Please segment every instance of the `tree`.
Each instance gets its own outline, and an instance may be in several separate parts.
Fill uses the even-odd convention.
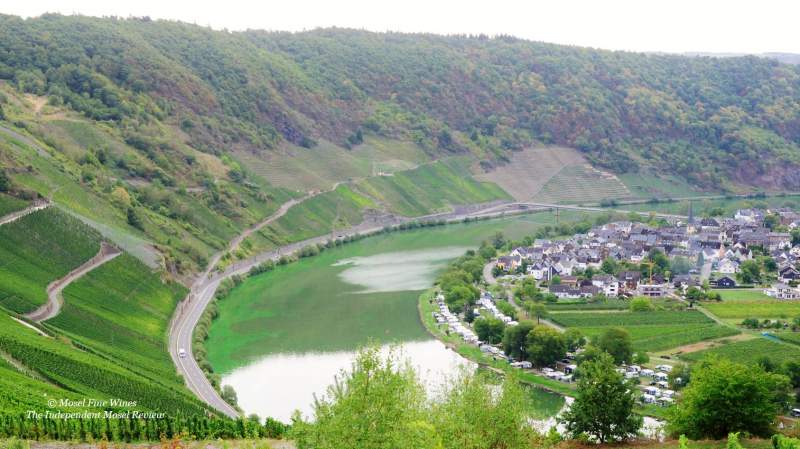
[[[688,258],[681,256],[677,256],[672,259],[671,264],[671,271],[675,274],[683,275],[688,273],[693,268],[693,264]]]
[[[541,303],[529,301],[524,304],[525,309],[529,316],[535,316],[537,320],[537,324],[540,324],[541,318],[547,317],[548,311],[545,305]]]
[[[492,344],[496,344],[501,342],[504,336],[505,324],[499,319],[492,317],[488,318],[482,317],[475,320],[473,325],[478,338],[482,341]]]
[[[480,295],[471,285],[457,285],[445,292],[445,301],[450,309],[455,313],[459,313],[464,310],[464,308],[473,305]]]
[[[633,352],[631,338],[628,332],[620,328],[608,328],[600,337],[597,344],[599,348],[611,355],[616,364],[621,364],[632,360]]]
[[[524,321],[515,326],[510,326],[505,328],[503,339],[503,350],[509,356],[518,360],[526,360],[528,356],[526,344],[527,344],[527,335],[532,331],[535,326],[533,322],[529,321]]]
[[[561,280],[560,276],[556,275],[551,278],[550,283],[552,285],[557,285],[561,284]]]
[[[127,209],[127,221],[129,225],[140,230],[144,230],[143,224],[137,212],[132,206]]]
[[[235,389],[230,385],[225,385],[222,389],[221,396],[224,401],[231,405],[236,406],[238,402],[238,398]]]
[[[0,169],[0,192],[6,192],[10,190],[11,188],[11,182],[9,177],[4,169]]]
[[[548,326],[544,326],[538,325],[528,335],[526,340],[528,359],[535,365],[540,367],[550,365],[565,357],[567,347],[564,337],[556,330]]]
[[[570,327],[564,332],[564,336],[565,342],[569,351],[574,351],[583,346],[586,345],[586,338],[580,330],[574,327]]]
[[[618,265],[616,259],[610,257],[606,257],[603,261],[601,267],[601,272],[612,275],[616,273],[618,269]]]
[[[726,359],[711,359],[697,364],[691,374],[691,382],[684,390],[675,407],[668,412],[668,429],[675,435],[684,434],[693,439],[709,438],[720,439],[732,432],[748,432],[754,435],[767,436],[772,432],[772,424],[779,410],[783,407],[788,396],[789,382],[785,376],[766,372],[761,366],[739,364]]]
[[[298,414],[294,416],[291,434],[298,448],[327,448],[331,449],[360,448],[378,448],[393,447],[410,449],[415,447],[434,448],[436,439],[433,430],[425,425],[425,391],[411,365],[401,363],[395,356],[381,357],[378,348],[372,347],[359,352],[350,370],[329,387],[326,396],[315,401],[313,410],[314,420],[306,423]]]
[[[761,276],[761,269],[760,265],[757,261],[753,260],[744,260],[740,265],[739,279],[742,283],[747,284],[757,283],[760,282]]]
[[[631,312],[648,312],[653,310],[653,306],[652,301],[648,298],[642,297],[638,297],[630,300],[629,308]]]
[[[596,360],[583,362],[580,367],[580,375],[575,400],[562,418],[568,432],[574,439],[583,433],[596,438],[601,443],[622,441],[635,435],[642,426],[643,418],[634,412],[638,389],[633,381],[626,380],[622,374],[615,371],[615,366],[611,356],[602,353]]]
[[[668,373],[668,382],[671,388],[675,390],[681,389],[688,385],[691,379],[691,370],[688,364],[682,363],[674,365],[672,370]]]
[[[542,299],[542,295],[536,283],[536,280],[530,277],[525,277],[522,282],[515,287],[514,292],[514,297],[518,300],[523,302],[526,301],[538,301]]]

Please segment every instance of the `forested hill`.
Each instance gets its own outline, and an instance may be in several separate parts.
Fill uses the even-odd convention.
[[[51,102],[62,102],[96,120],[106,120],[124,130],[131,143],[157,132],[153,123],[165,123],[190,135],[192,147],[218,155],[234,148],[267,152],[287,141],[308,148],[323,140],[346,146],[358,143],[365,132],[418,142],[431,156],[472,152],[486,167],[503,162],[510,151],[535,143],[553,143],[578,148],[593,162],[619,173],[646,168],[677,174],[698,185],[719,186],[730,182],[776,188],[800,189],[800,68],[763,58],[706,58],[614,52],[538,43],[507,37],[449,37],[327,29],[301,33],[223,32],[186,24],[145,19],[103,19],[50,15],[28,20],[10,16],[0,16],[0,77],[33,94],[49,94]]]

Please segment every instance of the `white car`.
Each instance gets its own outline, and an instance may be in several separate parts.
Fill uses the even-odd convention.
[[[184,348],[180,348],[178,352],[179,357],[181,358],[185,358],[187,354],[186,350]]]

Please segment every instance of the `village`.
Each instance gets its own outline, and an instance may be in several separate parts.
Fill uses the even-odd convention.
[[[432,318],[450,334],[455,334],[467,344],[476,346],[489,358],[506,361],[513,367],[568,384],[574,382],[584,347],[576,347],[564,352],[563,358],[545,366],[537,366],[529,360],[519,360],[504,351],[503,345],[481,340],[473,324],[476,317],[490,317],[503,323],[506,329],[519,325],[516,317],[498,308],[498,303],[506,300],[494,296],[486,284],[516,282],[533,279],[550,304],[588,303],[613,299],[620,301],[636,298],[671,301],[691,310],[694,299],[692,292],[709,292],[712,288],[725,289],[752,287],[775,299],[788,301],[800,299],[800,272],[796,267],[800,254],[800,244],[793,242],[791,231],[800,227],[800,215],[788,209],[763,210],[742,208],[731,218],[703,218],[659,225],[625,221],[605,224],[565,239],[535,239],[530,246],[513,247],[510,252],[491,261],[492,280],[481,287],[479,298],[468,312],[452,313],[442,292],[435,296],[437,309]],[[641,391],[640,402],[644,405],[654,404],[666,407],[674,402],[682,380],[677,376],[670,376],[674,363],[647,363],[649,367],[627,360],[618,364],[617,371],[637,384]],[[759,271],[752,269],[757,258],[761,261]],[[546,322],[563,333],[557,324]],[[659,257],[668,262],[659,266]]]

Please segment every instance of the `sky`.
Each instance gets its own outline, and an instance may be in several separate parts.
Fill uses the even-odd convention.
[[[256,29],[299,31],[332,26],[381,31],[426,32],[441,34],[506,34],[537,41],[619,50],[673,52],[718,52],[749,53],[778,52],[800,53],[800,34],[797,21],[800,16],[800,2],[795,0],[538,0],[246,0],[126,0],[3,0],[0,4],[0,13],[31,17],[47,12],[96,16],[148,16],[152,18],[178,20],[219,29],[237,30]]]

